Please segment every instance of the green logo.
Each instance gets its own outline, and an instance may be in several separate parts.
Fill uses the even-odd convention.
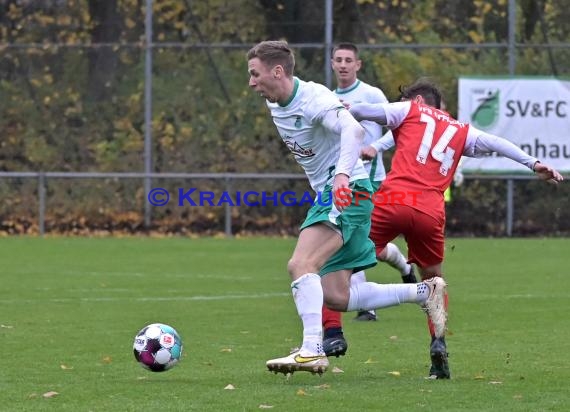
[[[476,109],[472,111],[471,118],[471,123],[478,128],[483,129],[488,129],[496,123],[499,117],[499,105],[500,101],[499,90],[477,90],[473,92],[472,99],[473,107]]]

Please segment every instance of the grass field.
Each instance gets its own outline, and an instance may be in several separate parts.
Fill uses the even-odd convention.
[[[300,324],[291,298],[285,265],[294,244],[294,239],[254,238],[250,239],[52,238],[1,238],[0,243],[0,343],[3,350],[0,374],[0,411],[251,411],[265,409],[280,411],[569,411],[570,405],[569,239],[449,239],[445,269],[450,293],[449,349],[452,379],[448,381],[425,381],[429,365],[427,332],[423,313],[414,304],[381,310],[378,322],[351,322],[352,314],[345,314],[345,330],[350,346],[346,357],[331,360],[331,364],[344,372],[328,372],[321,377],[297,372],[289,379],[265,371],[265,360],[286,354],[301,338]],[[174,325],[184,341],[183,361],[171,371],[155,374],[142,369],[133,359],[132,342],[137,330],[154,321]],[[367,273],[370,280],[399,282],[398,273],[381,264]],[[42,396],[50,391],[59,393],[50,398]]]

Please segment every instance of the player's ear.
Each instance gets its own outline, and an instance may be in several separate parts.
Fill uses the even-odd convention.
[[[424,104],[425,102],[425,101],[422,95],[416,95],[416,97],[414,99],[415,102],[419,104]]]
[[[284,75],[284,71],[282,66],[280,65],[276,65],[273,70],[273,76],[275,79],[279,79]]]

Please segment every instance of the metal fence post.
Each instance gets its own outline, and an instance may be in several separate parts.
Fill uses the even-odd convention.
[[[144,89],[144,117],[145,121],[144,140],[144,169],[145,173],[144,182],[144,197],[145,201],[144,208],[144,224],[145,228],[150,228],[151,220],[151,207],[150,202],[146,201],[146,197],[151,189],[151,179],[150,174],[152,171],[152,49],[153,45],[152,40],[153,0],[146,0],[145,31],[145,73],[144,78],[145,82]]]
[[[513,179],[507,179],[507,195],[506,204],[507,208],[506,221],[506,234],[509,238],[512,236],[514,209],[514,200],[513,202],[514,194],[514,183]]]
[[[39,234],[42,238],[45,233],[45,214],[46,192],[45,181],[46,177],[44,172],[40,172],[38,176],[38,190],[39,212],[38,221]]]

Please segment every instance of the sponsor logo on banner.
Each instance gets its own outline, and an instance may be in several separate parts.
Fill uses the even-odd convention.
[[[458,120],[472,124],[475,128],[504,138],[510,141],[529,155],[537,158],[562,172],[570,172],[570,81],[559,79],[527,76],[510,78],[488,76],[459,78],[458,111]],[[517,172],[529,173],[528,168],[494,152],[487,155],[472,157],[465,156],[462,163],[462,171],[469,173],[487,172],[492,173]]]
[[[499,118],[500,98],[500,93],[498,89],[494,88],[477,88],[471,90],[471,111],[470,122],[476,127],[483,130],[486,130],[493,127]]]

